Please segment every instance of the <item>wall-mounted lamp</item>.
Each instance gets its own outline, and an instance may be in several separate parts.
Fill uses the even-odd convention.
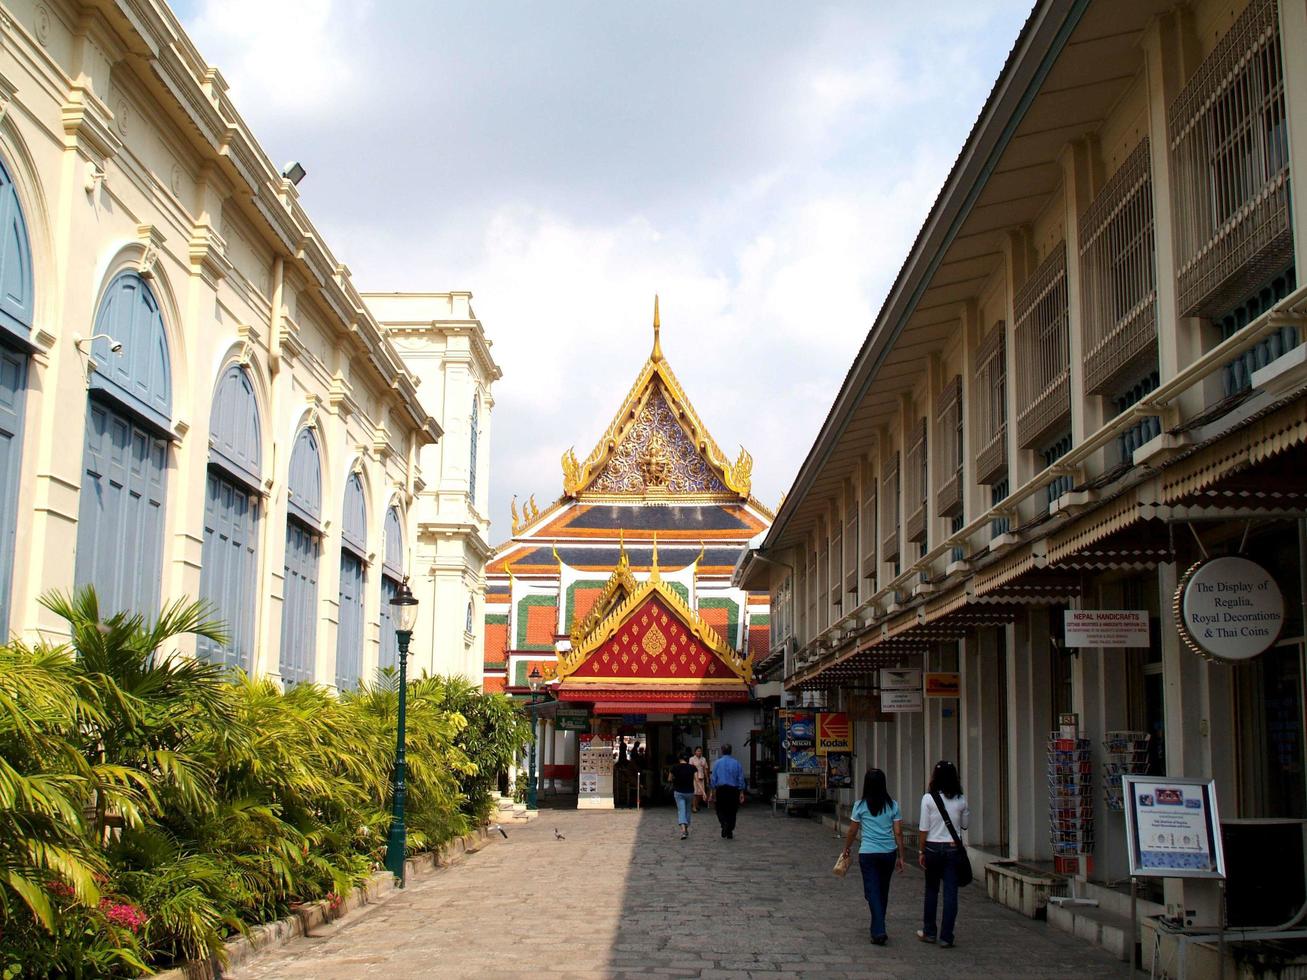
[[[110,341],[109,348],[110,352],[116,354],[121,354],[123,350],[123,343],[114,339],[111,335],[104,333],[99,333],[88,337],[84,338],[79,335],[74,335],[74,344],[78,350],[85,354],[89,355],[89,345],[99,339],[105,339]]]
[[[293,186],[297,186],[306,175],[307,171],[298,161],[291,161],[286,164],[281,172],[281,176],[290,182]]]

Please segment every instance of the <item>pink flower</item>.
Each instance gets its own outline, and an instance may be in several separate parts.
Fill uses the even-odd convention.
[[[74,889],[63,881],[53,880],[46,886],[50,894],[59,898],[70,899],[74,898]]]
[[[106,898],[101,900],[99,908],[109,923],[116,926],[127,929],[134,933],[148,921],[148,917],[137,907],[129,903],[116,901]]]

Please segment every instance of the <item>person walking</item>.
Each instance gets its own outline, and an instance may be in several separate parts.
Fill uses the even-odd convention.
[[[694,786],[693,811],[698,812],[701,801],[706,805],[707,797],[707,783],[709,772],[708,761],[704,758],[702,746],[696,746],[690,764],[694,766],[696,771]]]
[[[679,761],[671,767],[671,781],[678,814],[678,822],[681,832],[680,839],[685,840],[688,836],[691,819],[691,804],[694,799],[694,788],[698,773],[695,767],[690,764],[690,755],[688,750],[681,750]]]
[[[741,793],[745,787],[742,765],[732,756],[732,745],[724,744],[721,750],[721,756],[713,765],[710,778],[717,816],[721,827],[721,836],[726,839],[733,839]]]
[[[902,824],[900,807],[888,793],[885,774],[881,769],[872,768],[865,773],[861,797],[853,808],[843,853],[847,858],[855,841],[859,841],[858,859],[864,886],[864,894],[871,913],[870,936],[873,945],[887,944],[886,915],[891,877],[896,870],[901,873],[904,869]]]
[[[964,855],[954,838],[969,825],[969,808],[955,765],[942,759],[935,766],[921,801],[919,828],[919,862],[925,873],[925,889],[923,927],[916,934],[919,940],[949,948],[954,946],[954,930],[957,912],[958,862]],[[938,932],[936,928],[936,908],[941,885],[943,889],[943,907]]]

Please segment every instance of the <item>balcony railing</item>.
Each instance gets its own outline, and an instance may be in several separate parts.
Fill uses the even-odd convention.
[[[1123,382],[1129,383],[1156,367],[1157,340],[1154,229],[1149,141],[1145,138],[1108,182],[1082,219],[1080,252],[1086,349],[1085,382],[1089,394],[1103,394]]]
[[[1007,471],[1007,456],[1006,359],[1005,324],[1000,320],[982,343],[977,360],[977,395],[975,401],[977,409],[977,482],[990,485]]]
[[[1033,448],[1046,441],[1046,437],[1065,427],[1070,415],[1069,384],[1068,309],[1066,270],[1066,250],[1064,244],[1054,250],[1028,279],[1015,297],[1015,325],[1018,414],[1017,423],[1018,444],[1023,448]]]
[[[1253,0],[1189,81],[1169,109],[1168,120],[1171,153],[1175,170],[1173,207],[1176,216],[1179,306],[1184,316],[1220,316],[1256,286],[1282,271],[1292,260],[1288,142],[1278,11],[1275,0]]]

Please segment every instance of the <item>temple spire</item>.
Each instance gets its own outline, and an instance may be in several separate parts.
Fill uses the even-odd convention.
[[[656,361],[662,360],[662,353],[660,343],[660,332],[659,299],[657,293],[655,297],[653,321],[653,334],[654,336],[651,360]]]

